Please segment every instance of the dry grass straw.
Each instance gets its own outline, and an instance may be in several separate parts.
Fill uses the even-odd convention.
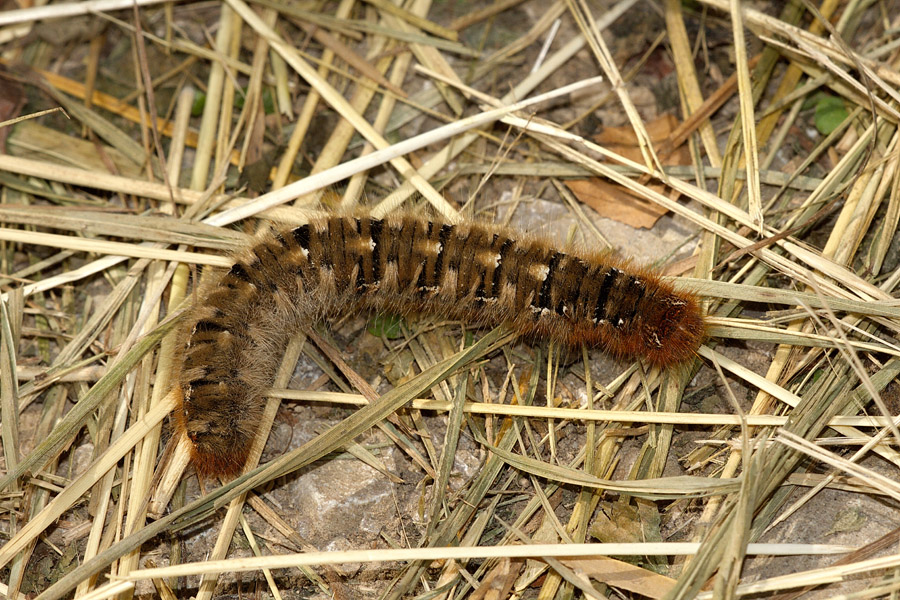
[[[128,580],[182,576],[196,573],[211,574],[232,571],[251,571],[265,568],[274,569],[306,565],[339,564],[343,562],[367,562],[459,559],[505,557],[509,558],[528,557],[575,557],[605,555],[638,556],[653,554],[674,556],[694,554],[700,546],[695,543],[666,543],[660,544],[630,543],[612,544],[525,545],[496,547],[460,547],[417,549],[348,551],[341,557],[334,553],[310,553],[217,561],[205,561],[201,563],[164,568],[149,569],[127,576]],[[748,546],[748,554],[783,556],[797,554],[837,554],[848,551],[846,547],[827,545],[789,544],[785,545],[753,544]]]
[[[896,420],[881,395],[900,372],[898,272],[885,274],[900,213],[900,87],[890,30],[873,47],[856,46],[859,5],[826,2],[805,31],[796,5],[773,17],[728,0],[703,0],[714,17],[702,23],[733,34],[735,73],[712,92],[695,66],[698,47],[688,38],[683,3],[663,2],[684,121],[672,139],[691,145],[692,165],[662,168],[633,95],[644,63],[622,72],[608,27],[636,5],[624,0],[602,15],[580,0],[555,1],[529,30],[488,54],[471,41],[474,27],[497,27],[520,0],[500,1],[449,23],[433,22],[430,2],[343,1],[330,13],[275,2],[232,0],[218,8],[215,38],[204,48],[172,29],[164,39],[113,16],[103,17],[120,36],[141,33],[146,48],[182,54],[178,67],[162,73],[137,54],[134,88],[125,101],[36,65],[50,98],[144,178],[78,168],[83,147],[72,143],[53,158],[30,140],[30,156],[0,155],[0,244],[4,286],[0,308],[0,412],[10,537],[0,548],[0,564],[10,569],[6,594],[21,597],[41,541],[56,523],[86,501],[90,517],[79,563],[40,591],[39,599],[128,597],[135,582],[151,580],[161,595],[174,595],[169,577],[194,576],[197,599],[211,598],[220,584],[217,573],[260,570],[273,597],[295,582],[272,570],[295,566],[324,593],[351,598],[354,585],[328,564],[397,561],[383,598],[414,597],[428,580],[433,598],[481,597],[488,586],[521,591],[534,583],[539,598],[597,596],[600,584],[656,598],[730,597],[828,584],[897,567],[897,556],[872,558],[867,545],[757,543],[764,532],[802,513],[824,488],[900,500]],[[690,277],[674,282],[707,300],[711,334],[694,367],[664,374],[627,364],[600,382],[586,351],[574,368],[536,345],[528,358],[498,329],[467,345],[453,328],[438,324],[392,346],[383,374],[410,373],[380,397],[322,332],[298,337],[287,351],[261,427],[268,433],[282,399],[360,407],[313,440],[259,467],[265,436],[258,440],[244,474],[198,498],[176,501],[186,465],[185,445],[174,442],[159,462],[166,416],[176,400],[167,392],[179,306],[190,299],[190,265],[229,266],[228,253],[269,220],[304,222],[321,201],[347,209],[363,204],[378,217],[410,205],[417,193],[445,219],[457,220],[466,200],[443,190],[462,181],[479,190],[465,210],[491,211],[487,187],[509,178],[517,205],[537,177],[569,204],[583,240],[604,237],[559,178],[601,176],[670,211],[703,240]],[[413,545],[383,537],[394,549],[317,553],[255,489],[341,450],[397,481],[379,453],[353,440],[375,426],[437,490],[449,490],[462,445],[477,443],[485,462],[453,495],[421,492],[424,521]],[[585,45],[611,87],[590,112],[618,107],[634,130],[642,161],[624,158],[543,113],[547,99],[562,105],[597,82],[589,78],[525,100],[551,75],[563,72]],[[803,103],[824,86],[846,104],[848,118],[785,166],[777,154],[803,116]],[[5,63],[22,58],[10,44],[41,20],[134,6],[131,1],[52,5],[0,14],[0,52]],[[139,569],[149,541],[201,522],[219,531],[207,563],[168,549],[169,567]],[[849,552],[852,562],[744,583],[745,557]],[[258,196],[228,177],[229,164],[246,165],[267,136],[284,137],[269,191]],[[722,414],[693,410],[684,393],[701,363],[708,385],[741,386],[754,400]],[[635,543],[593,544],[603,512],[632,511]],[[310,356],[338,392],[285,390],[300,354]],[[165,117],[150,121],[142,89],[149,80],[154,96],[180,77]],[[680,436],[700,427],[708,439],[680,457],[689,475],[667,475]],[[686,544],[663,542],[661,521],[690,508],[700,521],[683,523]],[[246,503],[301,554],[282,554],[242,511]],[[557,20],[570,32],[534,64],[515,65],[525,50],[557,32]],[[731,97],[739,104],[724,148],[717,143],[718,113]],[[274,90],[279,114],[293,114],[292,98],[306,94],[292,124],[262,110],[268,90]],[[773,351],[763,363],[719,345],[729,339]],[[87,439],[93,446],[88,466],[73,475],[66,463]],[[239,525],[256,558],[227,558]],[[508,72],[512,89],[498,99],[486,75]],[[328,135],[319,136],[313,120],[324,113],[338,120]],[[203,116],[190,129],[196,87],[204,90]],[[173,139],[164,158],[153,148],[151,131]],[[445,414],[443,436],[435,437],[426,415]],[[600,557],[605,554],[650,556],[640,565]],[[745,55],[750,34],[766,45],[757,58]],[[349,180],[343,199],[331,201],[327,187]],[[825,475],[804,473],[803,460],[831,467]],[[647,185],[655,181],[683,195],[679,202]],[[890,476],[860,462],[877,454]],[[297,159],[310,166],[309,176],[293,181]],[[789,504],[789,491],[798,484],[811,490]],[[587,403],[567,405],[574,384]],[[289,30],[308,36],[303,45],[284,37]],[[810,170],[826,159],[833,167],[820,176]],[[170,7],[142,17],[173,19]],[[193,157],[192,172],[181,177],[185,155]],[[422,114],[446,124],[422,127]],[[243,232],[222,226],[251,222]],[[747,316],[755,305],[773,312]],[[25,453],[23,435],[36,443]],[[98,72],[96,51],[88,72]]]

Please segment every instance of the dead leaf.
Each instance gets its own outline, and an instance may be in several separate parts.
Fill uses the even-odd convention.
[[[641,522],[637,509],[629,503],[614,502],[610,503],[603,502],[589,530],[591,536],[604,543],[630,543],[643,541]]]
[[[674,579],[658,574],[646,569],[622,561],[607,557],[583,558],[559,559],[562,564],[574,571],[611,586],[652,598],[662,598],[673,588],[676,582]]]
[[[570,180],[565,183],[580,202],[591,207],[600,215],[629,225],[636,228],[651,228],[667,210],[634,194],[625,188],[598,178],[580,180]],[[595,141],[606,148],[631,160],[638,162],[644,162],[632,126],[608,127],[595,136]],[[645,125],[656,152],[660,153],[679,123],[674,115],[666,114]],[[690,155],[687,148],[683,145],[664,155],[658,156],[664,165],[683,165],[690,164]],[[648,184],[648,188],[660,193],[667,193],[664,184]],[[678,193],[668,189],[668,197],[673,200],[678,197]]]
[[[491,569],[483,579],[481,585],[470,596],[470,600],[503,600],[509,597],[509,593],[519,574],[524,564],[524,559],[512,559],[504,557],[496,566]]]
[[[59,163],[69,166],[76,165],[81,168],[105,173],[110,171],[100,157],[94,143],[76,138],[39,124],[34,121],[19,122],[14,128],[9,140],[11,154],[28,158],[36,156],[42,160]],[[136,178],[141,176],[141,168],[116,149],[108,146],[103,146],[104,153],[111,160],[119,174],[127,177]]]
[[[567,186],[580,202],[591,207],[601,216],[638,228],[650,229],[666,211],[658,205],[654,204],[632,194],[617,184],[613,184],[599,178],[581,180],[570,180],[565,182]]]

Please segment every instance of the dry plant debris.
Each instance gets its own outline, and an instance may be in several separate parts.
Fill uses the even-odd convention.
[[[586,598],[887,597],[900,591],[898,410],[900,245],[895,237],[900,211],[900,2],[668,0],[321,1],[227,0],[221,3],[117,0],[46,4],[7,0],[0,4],[0,437],[3,455],[0,592],[13,599],[252,596],[295,598]],[[229,482],[198,481],[171,437],[168,383],[177,320],[203,270],[231,265],[228,256],[270,221],[301,223],[321,210],[410,211],[496,222],[554,237],[560,245],[612,250],[664,268],[705,300],[711,334],[692,365],[666,372],[611,360],[587,349],[561,349],[458,323],[355,314],[296,338],[287,351],[262,423],[261,466]],[[542,101],[507,107],[544,93]]]

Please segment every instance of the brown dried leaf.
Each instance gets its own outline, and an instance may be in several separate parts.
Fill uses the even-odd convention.
[[[636,228],[651,228],[666,211],[661,207],[639,197],[617,184],[612,184],[598,178],[566,181],[567,186],[580,201],[594,209],[600,215],[624,223]],[[629,126],[606,128],[594,138],[597,142],[612,151],[637,162],[643,161],[633,129]],[[666,114],[647,124],[646,128],[657,151],[659,153],[678,125],[678,120],[672,114]],[[690,163],[690,156],[686,147],[683,145],[666,155],[660,154],[661,161],[666,165],[684,165]],[[665,185],[659,184],[652,184],[647,187],[660,193],[666,193]],[[674,199],[678,196],[677,192],[669,191],[669,197]]]
[[[470,600],[502,600],[509,597],[510,591],[525,563],[522,559],[503,558],[496,566],[492,568],[484,578],[476,591],[470,596]]]
[[[638,228],[651,228],[662,215],[666,213],[665,209],[632,194],[627,190],[618,185],[607,182],[599,178],[566,181],[566,185],[579,201],[591,207],[601,216]],[[656,187],[658,192],[661,186],[649,186]]]
[[[562,563],[576,572],[582,574],[611,586],[652,598],[662,598],[675,586],[675,580],[640,567],[616,559],[605,557],[598,558],[583,558],[561,559]]]
[[[591,536],[604,543],[631,543],[643,541],[640,517],[636,508],[630,504],[617,502],[611,503],[604,502],[589,530]]]
[[[99,155],[97,147],[94,143],[73,137],[31,121],[25,121],[16,125],[9,140],[9,144],[12,155],[43,160],[69,165],[77,165],[82,168],[107,173],[109,169]],[[103,152],[114,164],[118,174],[128,177],[136,178],[141,176],[141,168],[115,148],[103,145]]]

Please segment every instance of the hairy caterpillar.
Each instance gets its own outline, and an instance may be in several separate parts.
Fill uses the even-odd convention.
[[[191,442],[193,463],[202,474],[231,475],[243,466],[261,414],[263,393],[272,385],[278,361],[292,333],[324,316],[354,308],[439,315],[484,324],[506,323],[522,333],[548,337],[570,345],[585,343],[622,358],[640,357],[663,368],[690,359],[704,336],[704,318],[694,296],[679,292],[647,270],[637,269],[604,255],[559,252],[543,241],[513,238],[509,231],[489,225],[472,223],[455,225],[406,216],[377,219],[361,216],[332,216],[315,219],[304,226],[272,230],[236,257],[233,267],[203,289],[182,333],[180,370],[175,379],[183,400],[175,415],[176,426]]]

